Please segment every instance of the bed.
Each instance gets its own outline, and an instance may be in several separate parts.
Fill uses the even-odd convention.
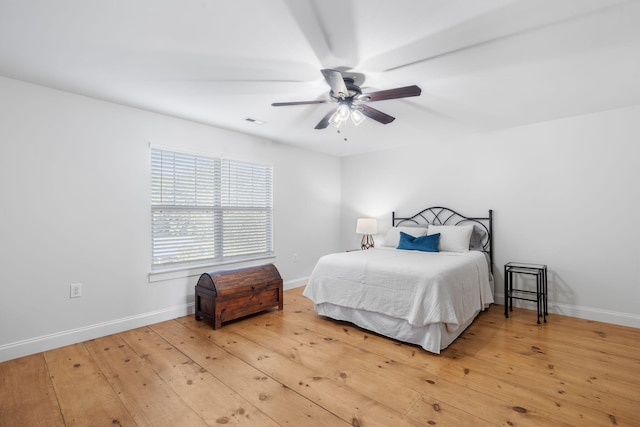
[[[490,209],[487,217],[467,217],[445,207],[429,207],[410,217],[398,217],[392,213],[392,225],[382,243],[371,249],[331,254],[319,259],[302,294],[312,300],[316,311],[319,315],[350,323],[393,339],[417,345],[430,352],[438,354],[455,340],[469,326],[479,313],[493,303],[492,281],[493,249],[492,237],[493,213]]]

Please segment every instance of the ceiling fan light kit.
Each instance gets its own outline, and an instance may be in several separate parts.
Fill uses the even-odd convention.
[[[346,121],[349,117],[350,114],[348,105],[341,104],[334,113],[330,116],[329,122],[333,127],[339,128],[342,122]]]
[[[272,106],[286,106],[331,103],[336,103],[340,105],[332,110],[316,125],[314,129],[324,129],[330,124],[337,128],[350,118],[354,125],[358,126],[368,117],[383,124],[391,123],[396,118],[364,104],[368,102],[419,96],[422,90],[416,85],[362,94],[361,88],[355,84],[354,79],[343,75],[339,70],[325,69],[320,71],[331,89],[329,93],[330,100],[301,101],[272,103]]]
[[[336,128],[339,128],[341,124],[348,120],[350,117],[353,124],[357,126],[361,124],[366,118],[362,112],[356,107],[352,107],[345,103],[341,103],[337,110],[332,114],[329,120],[329,124],[330,124]]]

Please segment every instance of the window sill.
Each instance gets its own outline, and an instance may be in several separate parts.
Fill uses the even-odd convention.
[[[275,260],[275,255],[270,255],[262,257],[254,258],[244,260],[236,260],[212,264],[185,266],[152,271],[148,273],[148,277],[149,283],[152,283],[177,279],[192,277],[198,277],[204,273],[214,271],[218,271],[227,268],[241,268],[256,265],[256,261],[265,260]]]

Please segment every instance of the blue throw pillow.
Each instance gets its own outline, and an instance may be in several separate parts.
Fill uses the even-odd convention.
[[[428,252],[439,252],[438,246],[439,246],[440,233],[435,234],[426,236],[415,237],[400,231],[400,237],[399,244],[397,249],[412,250],[416,250]]]

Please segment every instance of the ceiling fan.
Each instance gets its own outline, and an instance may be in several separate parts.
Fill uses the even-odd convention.
[[[331,69],[324,69],[320,70],[331,89],[329,93],[330,99],[322,100],[272,103],[271,106],[285,106],[315,104],[338,103],[337,107],[328,112],[322,120],[316,125],[314,129],[325,129],[330,124],[337,127],[350,118],[356,126],[365,121],[365,116],[384,124],[391,123],[396,118],[365,104],[369,102],[417,96],[421,95],[421,89],[415,85],[363,94],[361,88],[355,84],[354,79],[343,75],[340,71]]]

